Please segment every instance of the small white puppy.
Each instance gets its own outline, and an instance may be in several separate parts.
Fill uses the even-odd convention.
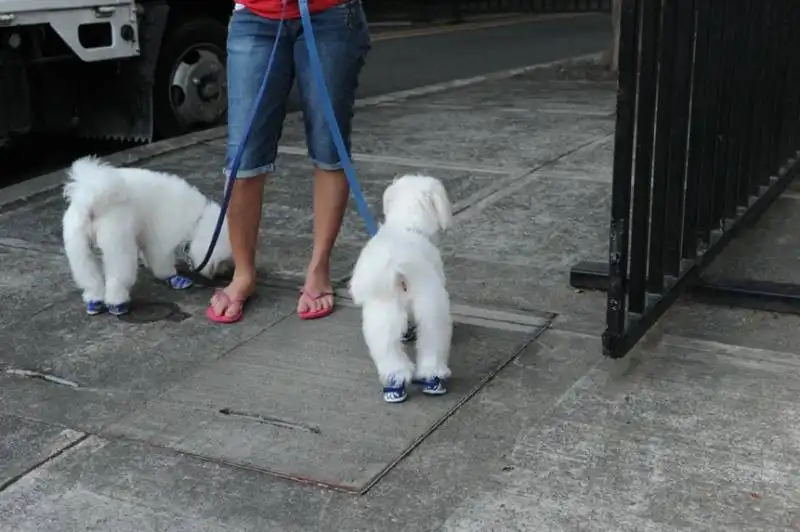
[[[410,381],[420,385],[423,393],[436,396],[446,393],[445,381],[451,374],[448,363],[452,332],[450,305],[442,259],[434,241],[439,232],[451,226],[452,210],[444,185],[436,178],[420,175],[406,175],[395,180],[385,191],[383,196],[384,224],[362,250],[350,281],[350,292],[355,304],[363,308],[362,327],[365,340],[382,382],[384,400],[393,404],[407,399],[406,386]],[[416,366],[405,353],[401,338],[408,327],[412,316],[417,327]]]
[[[87,313],[94,315],[106,311],[118,315],[128,312],[130,305],[130,290],[136,280],[139,256],[157,278],[166,281],[174,289],[188,288],[193,283],[176,272],[177,254],[183,252],[189,264],[198,264],[205,256],[220,213],[220,205],[209,200],[196,188],[178,176],[144,169],[116,168],[93,157],[84,157],[74,162],[68,173],[69,179],[63,191],[69,205],[63,217],[63,240],[73,279],[82,290]],[[200,273],[209,279],[228,265],[232,254],[225,222],[210,261]],[[99,261],[94,249],[99,251]]]

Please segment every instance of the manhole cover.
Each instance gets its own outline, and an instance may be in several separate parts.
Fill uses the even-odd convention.
[[[190,317],[190,314],[183,312],[177,304],[170,302],[148,302],[146,303],[133,303],[129,313],[118,317],[120,320],[131,323],[151,323],[161,321],[167,321],[180,322]]]

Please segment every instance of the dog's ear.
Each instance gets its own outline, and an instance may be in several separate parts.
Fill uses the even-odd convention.
[[[452,208],[444,186],[438,182],[428,194],[432,209],[436,216],[439,226],[442,231],[445,231],[451,227],[452,221]]]
[[[383,212],[384,216],[387,216],[391,209],[395,198],[397,193],[397,188],[396,184],[397,178],[395,177],[391,184],[384,190],[382,202],[383,204]]]

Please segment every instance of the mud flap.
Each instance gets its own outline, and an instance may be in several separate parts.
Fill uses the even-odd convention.
[[[150,142],[153,138],[153,89],[155,68],[167,22],[169,6],[162,2],[145,4],[139,23],[140,56],[114,62],[115,68],[105,69],[106,65],[98,65],[98,74],[91,80],[93,89],[82,91],[79,101],[80,122],[77,128],[77,134],[83,137],[142,142]]]
[[[0,50],[0,139],[16,134],[24,134],[31,130],[33,120],[30,95],[29,81],[24,65],[15,54]]]

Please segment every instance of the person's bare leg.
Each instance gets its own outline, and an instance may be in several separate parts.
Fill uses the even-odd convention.
[[[256,269],[255,260],[262,209],[263,193],[266,176],[262,174],[252,178],[238,179],[234,185],[227,214],[228,227],[235,270],[230,284],[223,290],[228,299],[218,297],[213,299],[212,306],[217,315],[224,314],[231,318],[238,312],[244,300],[254,293],[256,285]]]
[[[297,309],[299,313],[330,308],[333,306],[333,296],[327,296],[314,300],[307,294],[314,295],[324,292],[332,292],[330,261],[332,250],[339,233],[348,202],[349,186],[343,170],[330,171],[314,168],[314,196],[313,200],[314,218],[314,242],[312,256],[307,271],[304,289],[307,293],[300,297]]]

